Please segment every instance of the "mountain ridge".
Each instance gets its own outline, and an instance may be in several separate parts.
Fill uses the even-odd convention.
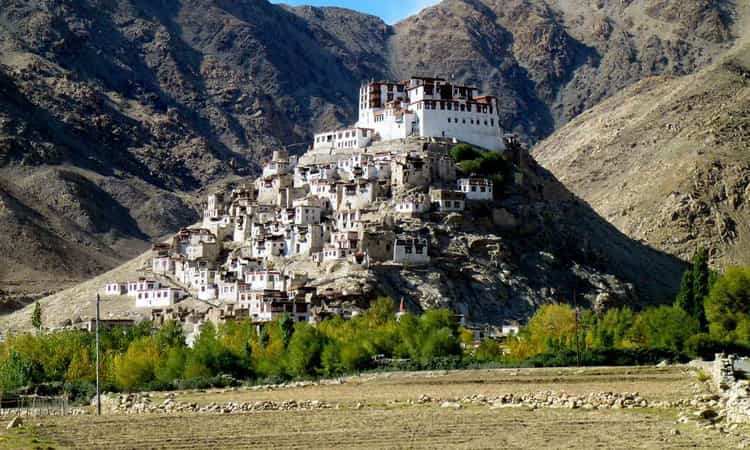
[[[723,52],[732,39],[731,3],[697,0],[577,1],[525,0],[446,0],[391,27],[375,17],[341,9],[278,6],[263,0],[235,2],[199,0],[149,2],[134,0],[114,3],[103,1],[20,2],[4,0],[0,2],[0,169],[6,181],[20,187],[23,207],[0,210],[0,221],[27,233],[29,240],[5,241],[0,263],[84,252],[90,265],[56,263],[34,276],[43,279],[83,279],[115,265],[134,253],[121,253],[121,248],[144,249],[149,241],[196,220],[197,195],[216,186],[254,174],[272,149],[311,141],[312,131],[340,126],[356,118],[356,91],[362,79],[398,77],[415,73],[452,76],[503,98],[503,125],[533,142],[603,98],[649,74],[688,74]],[[38,223],[47,230],[44,238],[23,220],[43,202]],[[32,278],[3,274],[0,281],[20,288],[25,279],[37,290]],[[698,37],[682,31],[697,24],[703,30]],[[67,215],[75,226],[56,221],[55,214]],[[68,234],[79,237],[63,245]],[[636,20],[659,27],[642,27]]]

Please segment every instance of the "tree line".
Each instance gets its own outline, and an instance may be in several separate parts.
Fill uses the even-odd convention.
[[[187,347],[182,325],[169,321],[156,331],[148,321],[133,327],[102,330],[100,371],[105,391],[163,390],[228,385],[242,381],[269,382],[346,374],[375,368],[379,359],[407,360],[410,368],[427,368],[458,365],[462,354],[461,339],[467,339],[454,314],[444,309],[426,311],[423,315],[405,314],[396,321],[394,302],[389,298],[379,298],[365,312],[348,320],[337,318],[326,319],[316,326],[301,322],[294,322],[288,315],[259,327],[249,321],[230,321],[215,327],[210,321],[204,324],[192,347]],[[96,372],[93,334],[82,331],[66,331],[46,334],[22,334],[10,336],[0,344],[0,391],[15,391],[21,389],[64,391],[83,398],[91,395]]]
[[[626,359],[634,363],[649,362],[662,357],[674,359],[700,358],[709,359],[717,352],[750,353],[750,268],[731,267],[721,275],[709,269],[707,251],[699,250],[693,258],[691,266],[684,272],[680,288],[672,305],[649,307],[637,313],[629,307],[610,309],[600,315],[591,310],[577,311],[565,304],[550,304],[539,309],[517,336],[509,344],[509,358],[515,361],[535,362],[541,365],[570,363],[581,359],[588,364],[615,364]],[[488,342],[482,345],[490,349],[493,344]]]
[[[685,274],[673,304],[651,307],[638,312],[626,307],[599,312],[588,309],[578,311],[566,304],[549,304],[540,308],[518,334],[502,342],[488,337],[475,345],[473,332],[459,326],[456,316],[447,309],[429,310],[420,315],[406,314],[396,319],[393,299],[383,297],[373,302],[368,310],[349,320],[329,318],[314,326],[283,316],[260,327],[248,321],[230,321],[217,326],[207,321],[191,347],[187,346],[181,323],[168,322],[156,331],[148,321],[134,327],[102,330],[100,372],[105,391],[165,390],[230,385],[242,382],[261,383],[335,376],[380,368],[409,370],[509,366],[600,365],[652,364],[667,359],[709,358],[721,351],[750,353],[750,268],[730,268],[720,275],[709,270],[707,252],[699,250]],[[0,345],[0,392],[31,390],[41,393],[65,391],[75,398],[90,399],[96,372],[93,334],[82,331],[10,335]]]

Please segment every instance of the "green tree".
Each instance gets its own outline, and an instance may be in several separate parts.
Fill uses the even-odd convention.
[[[636,316],[630,308],[615,308],[608,310],[600,317],[598,317],[592,327],[586,340],[591,347],[604,349],[613,348],[627,348],[632,347],[632,343],[628,339],[628,334],[635,322]]]
[[[467,175],[476,174],[480,174],[482,171],[482,160],[480,157],[479,159],[465,160],[460,162],[459,164],[462,172]]]
[[[516,339],[510,341],[510,349],[512,356],[518,359],[523,359],[547,351],[556,351],[574,348],[576,323],[575,312],[568,304],[547,304],[538,309]]]
[[[34,380],[34,369],[32,361],[15,351],[11,351],[9,358],[0,365],[0,392],[6,392],[15,390],[32,384]]]
[[[283,347],[286,348],[288,345],[294,330],[294,322],[292,318],[289,314],[284,314],[278,321],[278,326],[281,334],[281,338],[283,343]]]
[[[478,150],[474,147],[468,144],[457,144],[451,148],[450,153],[451,156],[455,162],[460,162],[468,160],[472,160],[480,158],[482,156],[482,152]]]
[[[35,306],[31,316],[32,326],[38,330],[41,330],[42,324],[42,312],[41,305],[38,300],[36,303],[35,301]]]
[[[185,335],[182,326],[178,321],[170,320],[165,322],[155,335],[156,342],[159,347],[164,350],[174,347],[186,347]]]
[[[701,330],[705,330],[707,326],[704,306],[705,300],[708,296],[715,277],[709,267],[708,262],[708,252],[702,248],[697,251],[692,260],[692,265],[684,272],[680,288],[675,301],[675,305],[681,308],[698,321]]]
[[[132,342],[125,353],[115,356],[114,361],[114,377],[116,385],[121,389],[130,391],[141,387],[155,378],[155,370],[159,363],[161,356],[155,340],[150,337],[141,337]]]
[[[727,269],[725,273],[719,277],[711,289],[705,303],[705,309],[711,335],[722,341],[738,341],[750,345],[750,268],[739,268],[735,267]]]
[[[321,355],[323,348],[323,341],[318,331],[312,326],[303,322],[297,322],[294,326],[294,331],[287,348],[285,364],[288,375],[295,377],[301,377],[314,375],[321,364]]]
[[[481,341],[479,346],[476,350],[474,354],[475,358],[480,361],[496,361],[501,359],[503,355],[502,348],[498,342],[490,338],[486,338]]]
[[[95,366],[91,359],[90,351],[86,348],[80,348],[78,352],[73,357],[67,369],[65,377],[65,381],[86,381],[91,382],[95,381]]]
[[[663,348],[682,351],[687,340],[699,331],[699,325],[698,320],[690,315],[681,308],[673,306],[661,306],[654,308],[648,308],[639,314],[629,334],[634,343],[645,348]]]
[[[380,297],[370,304],[366,315],[368,322],[370,328],[375,328],[381,326],[394,319],[395,303],[390,297]]]
[[[155,370],[155,376],[158,381],[165,384],[172,383],[176,380],[180,379],[185,373],[185,369],[188,352],[188,348],[181,346],[171,347],[167,352],[166,357],[162,357]],[[196,374],[190,374],[194,376]]]

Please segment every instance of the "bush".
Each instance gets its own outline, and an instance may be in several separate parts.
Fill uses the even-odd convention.
[[[77,405],[87,405],[96,393],[96,384],[88,381],[70,381],[65,383],[62,388],[64,393],[68,395],[71,403]]]
[[[603,350],[595,350],[581,351],[580,356],[582,366],[600,366],[604,365],[613,366],[648,365],[653,365],[665,360],[676,362],[687,362],[689,359],[685,354],[668,349],[607,349]],[[575,366],[577,362],[576,352],[571,350],[541,353],[522,361],[521,367],[552,367]]]
[[[750,355],[750,347],[742,343],[722,341],[713,337],[707,333],[699,333],[689,338],[685,344],[685,350],[687,354],[694,358],[699,358],[703,360],[714,360],[715,354],[720,353],[746,355]]]
[[[241,384],[238,380],[228,375],[222,375],[203,377],[198,377],[187,380],[176,380],[175,387],[180,390],[197,389],[220,388],[241,386]]]
[[[450,154],[455,162],[460,162],[468,160],[473,160],[481,157],[482,153],[474,147],[468,144],[457,144],[450,149]]]

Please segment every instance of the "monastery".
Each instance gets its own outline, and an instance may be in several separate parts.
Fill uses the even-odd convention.
[[[370,82],[361,86],[359,94],[359,120],[354,126],[346,129],[315,134],[313,149],[326,149],[363,148],[375,140],[391,140],[411,137],[432,138],[451,138],[487,149],[499,151],[504,149],[502,128],[500,120],[497,97],[477,95],[477,88],[457,85],[440,78],[415,77],[403,82]]]
[[[439,78],[414,78],[405,82],[369,82],[360,88],[359,121],[349,128],[316,134],[310,150],[299,159],[284,150],[275,151],[257,179],[208,196],[200,226],[180,230],[169,243],[154,244],[149,278],[107,284],[102,291],[107,296],[127,295],[134,299],[136,308],[152,308],[155,321],[181,315],[173,306],[188,296],[213,306],[210,321],[245,317],[261,324],[286,313],[295,320],[315,322],[332,309],[332,302],[345,300],[348,294],[315,287],[315,277],[338,264],[369,268],[376,265],[419,266],[431,263],[430,235],[413,220],[430,216],[434,219],[462,212],[469,203],[493,201],[493,180],[479,177],[462,177],[449,152],[454,145],[461,142],[500,152],[504,147],[496,97],[476,95],[476,88],[455,85]]]

